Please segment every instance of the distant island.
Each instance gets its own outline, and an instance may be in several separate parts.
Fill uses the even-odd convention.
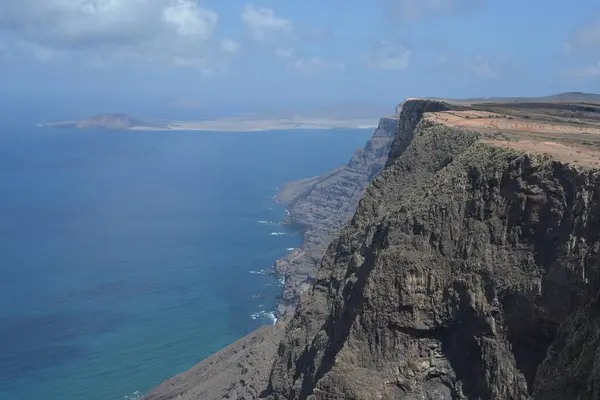
[[[99,128],[113,130],[123,130],[138,129],[145,130],[168,129],[168,127],[165,123],[145,121],[123,113],[104,113],[85,119],[73,121],[50,122],[43,124],[43,126],[54,127],[62,127],[82,129],[91,128]]]
[[[56,127],[82,129],[96,128],[110,130],[166,131],[253,131],[276,130],[307,129],[365,128],[373,128],[377,126],[378,119],[372,118],[329,118],[320,116],[310,117],[262,117],[254,115],[235,116],[211,120],[197,121],[155,121],[136,118],[124,113],[105,113],[80,120],[72,121],[48,122],[40,125],[48,127]]]

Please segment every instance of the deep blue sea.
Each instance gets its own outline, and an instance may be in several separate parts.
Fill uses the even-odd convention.
[[[321,174],[346,162],[371,134],[371,130],[285,131],[240,133],[210,132],[120,132],[63,130],[4,122],[0,129],[0,400],[121,400],[146,391],[262,325],[273,323],[268,313],[273,308],[281,287],[272,277],[252,273],[269,267],[276,260],[301,243],[301,235],[281,223],[286,211],[271,199],[278,187],[288,181]]]

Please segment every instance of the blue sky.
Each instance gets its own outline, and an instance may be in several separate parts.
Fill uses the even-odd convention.
[[[408,96],[468,97],[481,96],[534,96],[566,91],[600,92],[600,3],[596,0],[565,1],[513,0],[305,0],[301,1],[177,0],[2,0],[0,11],[0,86],[7,98],[55,98],[65,102],[111,104],[114,108],[151,101],[190,108],[199,107],[226,108],[232,112],[347,103],[370,103],[392,106]]]

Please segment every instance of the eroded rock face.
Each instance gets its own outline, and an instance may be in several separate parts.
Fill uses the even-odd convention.
[[[304,235],[304,242],[301,248],[294,251],[282,259],[276,262],[275,267],[278,273],[286,277],[286,281],[279,309],[279,316],[292,312],[297,303],[299,295],[309,289],[314,279],[317,265],[323,256],[330,242],[339,229],[351,219],[367,186],[383,169],[387,159],[391,144],[397,130],[398,119],[394,117],[383,117],[380,121],[372,137],[362,149],[357,150],[349,162],[343,166],[322,176],[300,180],[286,184],[277,196],[277,200],[286,205],[290,213],[290,221],[302,228]]]
[[[558,332],[555,342],[550,346],[546,360],[540,365],[537,372],[533,398],[553,400],[566,399],[575,399],[588,400],[600,398],[600,297],[595,299],[578,312],[563,325]]]
[[[600,240],[600,174],[598,170],[572,167],[540,155],[533,155],[480,142],[481,134],[442,125],[427,119],[426,112],[452,109],[447,103],[416,100],[405,103],[386,169],[367,190],[352,221],[329,247],[320,265],[314,287],[303,297],[280,345],[265,397],[276,399],[495,399],[598,398],[596,376],[580,366],[597,372],[597,358],[580,349],[594,349],[598,336],[585,321],[597,314],[597,303],[583,307],[597,294]],[[570,369],[573,379],[552,380],[564,368]],[[588,394],[582,397],[566,396],[577,391]]]

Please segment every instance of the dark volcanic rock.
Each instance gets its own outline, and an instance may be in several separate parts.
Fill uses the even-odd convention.
[[[322,176],[292,182],[285,185],[275,198],[285,205],[290,213],[290,221],[300,227],[304,233],[304,245],[275,263],[278,273],[287,277],[280,306],[278,311],[281,316],[295,307],[299,295],[309,289],[314,277],[317,264],[323,256],[328,245],[337,231],[352,218],[361,197],[370,181],[381,172],[386,162],[392,140],[397,128],[397,117],[383,117],[372,137],[362,149],[357,150],[349,162],[345,165]]]
[[[319,268],[314,287],[303,297],[281,343],[273,369],[267,398],[281,399],[526,399],[532,394],[537,398],[597,398],[597,304],[592,303],[577,313],[599,289],[600,207],[600,172],[559,163],[543,155],[531,154],[482,142],[482,134],[439,124],[424,117],[424,111],[452,110],[449,104],[418,100],[405,103],[398,134],[392,147],[387,169],[371,184],[351,222],[330,246]]]

